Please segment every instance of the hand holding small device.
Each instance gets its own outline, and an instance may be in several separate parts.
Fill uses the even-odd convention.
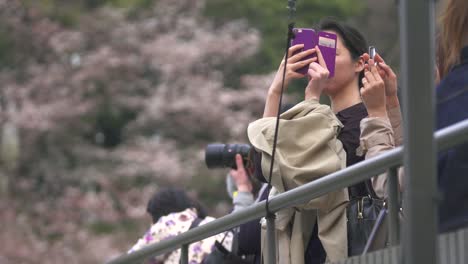
[[[362,59],[367,60],[367,64],[364,71],[364,78],[362,78],[361,97],[368,111],[369,117],[386,117],[387,115],[386,109],[385,84],[379,72],[378,66],[373,59],[377,56],[375,51],[375,47],[371,46],[369,48],[369,54],[364,54]]]
[[[374,46],[369,46],[369,55],[370,59],[374,59],[376,54],[376,50]]]
[[[363,54],[363,58],[366,62],[370,59],[374,59],[373,60],[377,66],[378,72],[380,76],[383,80],[385,84],[385,94],[387,98],[387,103],[390,107],[399,106],[399,102],[397,96],[397,77],[389,65],[387,65],[383,59],[376,51],[375,46],[369,46],[369,54]],[[366,68],[369,69],[368,66],[370,65],[366,65]]]

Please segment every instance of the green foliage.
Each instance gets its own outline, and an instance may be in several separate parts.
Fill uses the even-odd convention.
[[[7,29],[6,29],[2,26],[0,26],[0,68],[4,68],[7,67],[12,64],[14,60],[13,56],[14,52],[14,41],[13,43],[12,37],[9,33]]]
[[[155,0],[107,0],[108,3],[112,5],[117,7],[132,8],[141,8],[148,7],[155,3],[157,1]],[[88,0],[88,2],[95,2],[92,0]]]
[[[117,227],[115,224],[107,222],[99,221],[96,222],[89,225],[89,229],[95,234],[108,234],[113,232]]]
[[[24,0],[24,3],[28,6],[36,7],[53,20],[58,22],[67,27],[74,27],[79,23],[80,15],[100,7],[108,6],[127,9],[130,12],[135,12],[135,10],[142,10],[152,5],[158,1],[156,0],[39,0],[41,1],[33,0]]]
[[[101,144],[105,147],[111,148],[116,146],[120,144],[122,140],[122,132],[126,124],[130,121],[135,117],[135,113],[129,110],[121,108],[117,108],[110,102],[104,102],[98,112],[96,118],[95,130],[102,134],[103,138]]]
[[[197,190],[199,200],[206,206],[209,208],[213,208],[217,206],[220,202],[224,202],[230,205],[229,198],[226,191],[226,175],[227,169],[219,169],[211,171],[205,168],[198,170],[200,173],[194,175],[186,185],[191,189]]]
[[[287,0],[240,0],[236,1],[226,0],[207,0],[207,4],[204,11],[205,15],[214,20],[215,24],[220,25],[234,19],[246,19],[250,25],[260,30],[262,38],[262,43],[259,53],[240,64],[225,68],[228,78],[225,83],[230,86],[237,86],[237,80],[235,76],[239,76],[246,73],[263,73],[271,71],[277,67],[284,53],[284,48],[286,44],[286,39],[288,20]],[[359,14],[363,9],[364,5],[364,1],[347,0],[312,0],[308,1],[297,1],[297,11],[294,19],[296,27],[313,27],[322,17],[331,16],[344,20],[349,17]]]
[[[110,234],[116,232],[127,232],[131,234],[133,234],[137,233],[138,229],[138,225],[137,221],[134,221],[130,219],[124,219],[117,222],[101,221],[97,221],[92,223],[88,225],[88,228],[93,234],[100,235]]]
[[[93,128],[86,133],[86,137],[90,143],[93,143],[101,145],[106,148],[112,148],[118,146],[123,141],[122,134],[125,126],[136,117],[136,113],[134,109],[130,109],[111,100],[112,96],[110,94],[109,89],[107,84],[99,81],[95,83],[97,88],[96,91],[85,94],[86,97],[91,98],[98,98],[98,107],[93,111],[88,113],[82,117],[82,122],[89,124],[93,124]]]
[[[57,232],[52,232],[47,234],[46,235],[46,239],[51,242],[55,241],[59,241],[59,240],[63,239],[64,235],[63,233]]]

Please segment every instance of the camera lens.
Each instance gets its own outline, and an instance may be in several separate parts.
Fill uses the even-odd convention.
[[[210,144],[206,147],[205,154],[205,162],[208,168],[215,168],[220,167],[220,164],[222,164],[223,157],[222,155],[224,148],[224,144]]]
[[[235,158],[236,154],[240,154],[244,162],[244,167],[250,159],[250,153],[251,147],[247,144],[210,144],[206,147],[205,154],[205,160],[207,167],[211,169],[216,168],[231,167],[229,168],[237,169]]]

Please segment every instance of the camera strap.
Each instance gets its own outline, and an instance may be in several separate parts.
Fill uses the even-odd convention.
[[[296,11],[295,4],[296,0],[288,0],[288,7],[289,12],[288,19],[288,29],[286,45],[285,52],[285,59],[282,76],[282,81],[277,113],[273,143],[271,161],[269,175],[267,181],[267,194],[269,194],[272,187],[271,182],[274,163],[279,130],[280,108],[281,110],[285,79],[288,56],[290,44],[293,37],[294,22],[292,22]],[[272,251],[275,252],[277,247],[274,229],[275,229],[275,213],[270,210],[269,201],[269,195],[267,195],[266,200],[265,206],[267,227],[267,242],[268,252]],[[276,258],[274,252],[273,255],[269,253],[269,258],[271,257]],[[261,254],[260,262],[263,263],[263,254]],[[272,262],[277,263],[272,259],[267,259],[268,262]],[[271,234],[274,237],[270,237]]]
[[[295,15],[296,9],[295,5],[296,0],[288,0],[288,22],[289,20],[287,38],[285,50],[285,59],[282,76],[282,82],[278,108],[276,119],[275,129],[274,136],[271,161],[269,174],[268,179],[268,185],[267,190],[269,194],[272,186],[271,183],[273,169],[275,158],[276,149],[279,130],[280,111],[282,104],[286,71],[289,50],[291,41],[294,36],[293,30],[294,26],[294,22],[292,21]],[[275,218],[275,214],[270,210],[269,203],[269,196],[267,196],[266,201],[265,207],[266,211],[266,220],[271,219],[270,220]]]

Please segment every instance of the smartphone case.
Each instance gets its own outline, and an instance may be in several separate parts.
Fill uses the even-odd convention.
[[[337,39],[337,35],[329,32],[319,31],[317,34],[314,29],[306,28],[293,28],[294,37],[291,42],[291,46],[298,44],[304,44],[303,51],[314,48],[317,44],[319,46],[328,69],[330,73],[329,78],[334,76],[335,69],[336,47]],[[296,71],[300,73],[306,74],[308,70],[308,65]],[[311,58],[316,57],[315,53],[307,57],[302,60]]]

